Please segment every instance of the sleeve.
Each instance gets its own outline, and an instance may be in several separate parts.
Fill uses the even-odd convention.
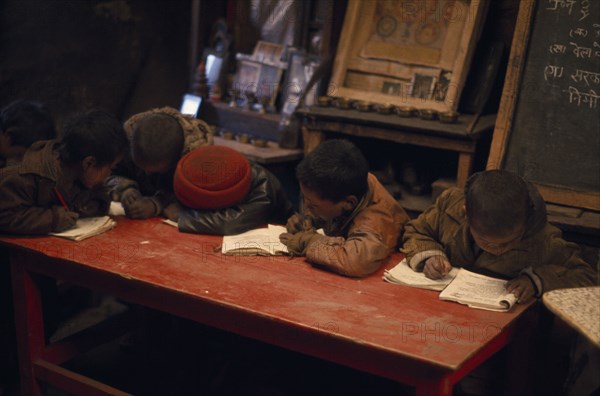
[[[541,284],[536,284],[539,290],[540,295],[548,291],[561,288],[594,286],[598,284],[598,274],[593,270],[591,266],[582,259],[580,255],[580,248],[574,243],[565,241],[562,237],[560,230],[548,224],[544,230],[544,238],[543,251],[536,255],[541,258],[539,266],[532,262],[532,271],[539,279]]]
[[[66,216],[65,210],[59,206],[43,207],[35,206],[35,199],[37,182],[34,176],[30,175],[23,176],[15,174],[7,177],[0,184],[0,231],[4,233],[30,235],[43,235],[56,230],[61,221],[61,217]]]
[[[326,236],[309,245],[306,254],[307,259],[314,264],[343,275],[353,277],[364,277],[374,272],[379,268],[383,261],[390,254],[390,250],[383,240],[383,238],[372,230],[368,229],[355,229],[349,234],[348,238],[338,237],[330,237]]]
[[[100,187],[93,190],[82,190],[76,200],[78,201],[74,210],[79,213],[80,217],[90,217],[107,215],[110,207],[110,198],[108,193],[108,189],[104,187]]]
[[[231,207],[215,210],[197,210],[186,208],[181,212],[178,222],[179,231],[191,233],[221,235],[234,235],[265,225],[268,221],[270,216],[273,203],[272,198],[269,194],[269,182],[267,178],[255,179],[248,196],[241,203]]]
[[[411,220],[406,224],[404,233],[402,239],[402,247],[400,251],[405,254],[410,267],[415,270],[422,270],[424,261],[429,258],[435,256],[445,256],[444,248],[440,240],[440,217],[444,212],[445,207],[452,190],[450,189],[443,192],[433,205],[415,219]]]
[[[108,190],[109,195],[112,200],[120,202],[122,193],[130,188],[140,189],[139,185],[135,179],[136,171],[133,162],[130,157],[126,157],[117,167],[113,174],[108,177],[104,183]]]

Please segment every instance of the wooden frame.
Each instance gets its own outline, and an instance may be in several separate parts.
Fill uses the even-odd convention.
[[[535,11],[537,0],[521,0],[520,7],[514,34],[503,91],[487,164],[486,169],[500,169],[505,167],[508,141],[513,127],[514,118],[524,70],[531,33],[531,26]],[[539,183],[534,183],[539,190],[545,201],[552,203],[600,211],[600,192],[590,192],[578,191],[567,186],[548,185]]]
[[[284,77],[285,82],[282,88],[282,97],[281,99],[282,105],[281,114],[291,115],[299,104],[301,98],[305,93],[305,89],[315,70],[320,65],[320,59],[316,56],[307,54],[303,51],[297,50],[289,53],[288,67]],[[304,105],[308,106],[312,106],[316,104],[317,93],[319,84],[315,84],[304,97]]]
[[[329,90],[335,96],[374,102],[442,111],[456,111],[470,63],[489,3],[488,0],[423,1],[405,0],[384,1],[380,0],[372,1],[350,0],[348,5]],[[420,83],[417,88],[415,81]],[[424,86],[425,81],[430,87]]]

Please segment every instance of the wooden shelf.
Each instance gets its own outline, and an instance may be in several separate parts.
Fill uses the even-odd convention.
[[[397,200],[400,205],[408,212],[411,217],[415,217],[430,207],[432,203],[432,197],[431,193],[420,195],[411,194],[405,187],[401,187],[401,197]]]
[[[249,160],[265,165],[297,161],[303,157],[303,149],[290,149],[280,148],[276,142],[268,142],[267,147],[257,147],[250,144],[244,143],[234,140],[228,140],[221,137],[214,137],[214,144],[232,148],[244,154]]]
[[[240,134],[245,133],[251,136],[273,141],[279,141],[279,123],[281,118],[279,114],[261,113],[237,107],[230,107],[227,103],[207,101],[203,105],[199,117],[208,123],[232,132]]]

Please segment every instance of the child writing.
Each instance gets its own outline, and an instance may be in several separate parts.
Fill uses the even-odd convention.
[[[0,180],[0,232],[15,234],[37,235],[62,231],[74,226],[76,221],[80,217],[103,215],[107,213],[109,200],[103,185],[105,179],[127,150],[128,143],[121,125],[112,115],[100,110],[93,110],[70,119],[65,125],[60,140],[39,141],[24,153],[22,164],[4,168]]]
[[[281,235],[279,240],[287,246],[290,253],[306,256],[309,262],[346,276],[363,277],[374,272],[397,246],[400,235],[404,225],[409,219],[405,211],[380,183],[374,175],[369,173],[367,161],[357,147],[349,141],[335,139],[323,142],[302,160],[296,169],[296,173],[303,196],[303,213],[293,215],[287,222],[287,233]],[[326,236],[322,236],[315,231],[319,228],[323,228]]]
[[[195,148],[213,144],[213,133],[204,121],[185,115],[170,107],[165,107],[137,114],[133,116],[125,122],[124,129],[130,141],[131,149],[130,155],[106,181],[113,200],[121,202],[128,217],[135,219],[143,219],[164,214],[163,210],[171,205],[176,205],[176,199],[173,193],[172,185],[175,168],[180,158]]]
[[[438,279],[448,273],[453,266],[462,267],[492,276],[508,278],[507,290],[515,294],[519,302],[526,302],[535,296],[539,297],[543,292],[559,288],[589,286],[595,284],[595,274],[589,265],[580,258],[577,246],[562,239],[560,230],[548,223],[544,201],[535,187],[514,173],[501,170],[492,170],[475,174],[468,179],[464,192],[456,188],[449,189],[442,193],[434,205],[406,226],[401,251],[405,253],[409,264],[414,270],[423,271],[426,276],[432,279]]]
[[[17,100],[4,107],[0,113],[0,167],[12,165],[21,162],[23,156],[26,150],[34,143],[41,140],[45,140],[54,139],[56,135],[54,121],[52,117],[45,107],[38,103],[24,100]]]
[[[292,206],[278,180],[273,174],[259,165],[250,162],[240,153],[230,148],[221,146],[204,146],[190,152],[180,160],[177,166],[173,182],[174,191],[180,204],[172,205],[164,210],[165,214],[169,219],[178,222],[179,231],[194,233],[224,235],[238,234],[270,223],[283,224],[292,212]]]

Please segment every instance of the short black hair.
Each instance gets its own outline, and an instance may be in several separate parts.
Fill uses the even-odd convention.
[[[11,145],[29,148],[35,141],[55,139],[56,133],[54,119],[45,106],[37,102],[25,100],[16,100],[3,108],[0,114],[0,130],[8,134],[11,140]]]
[[[81,161],[88,156],[94,157],[98,166],[110,164],[120,157],[126,154],[128,150],[128,140],[121,124],[112,114],[100,109],[94,109],[77,115],[71,118],[66,122],[62,131],[62,137],[59,144],[58,149],[61,161],[67,164],[72,165]]]
[[[132,156],[136,162],[151,163],[168,161],[170,163],[176,162],[180,157],[184,146],[183,130],[178,121],[170,115],[157,113],[152,113],[139,120],[133,127],[131,142]]]
[[[331,139],[321,143],[300,162],[296,169],[296,175],[299,182],[305,187],[316,193],[320,198],[334,202],[340,202],[348,196],[353,195],[361,199],[368,190],[368,163],[359,149],[349,141],[341,139]]]
[[[490,170],[474,174],[468,180],[465,187],[465,203],[467,215],[470,226],[474,225],[476,229],[489,235],[500,236],[506,236],[527,223],[533,209],[532,201],[530,197],[527,183],[518,175],[509,171],[501,170]]]

